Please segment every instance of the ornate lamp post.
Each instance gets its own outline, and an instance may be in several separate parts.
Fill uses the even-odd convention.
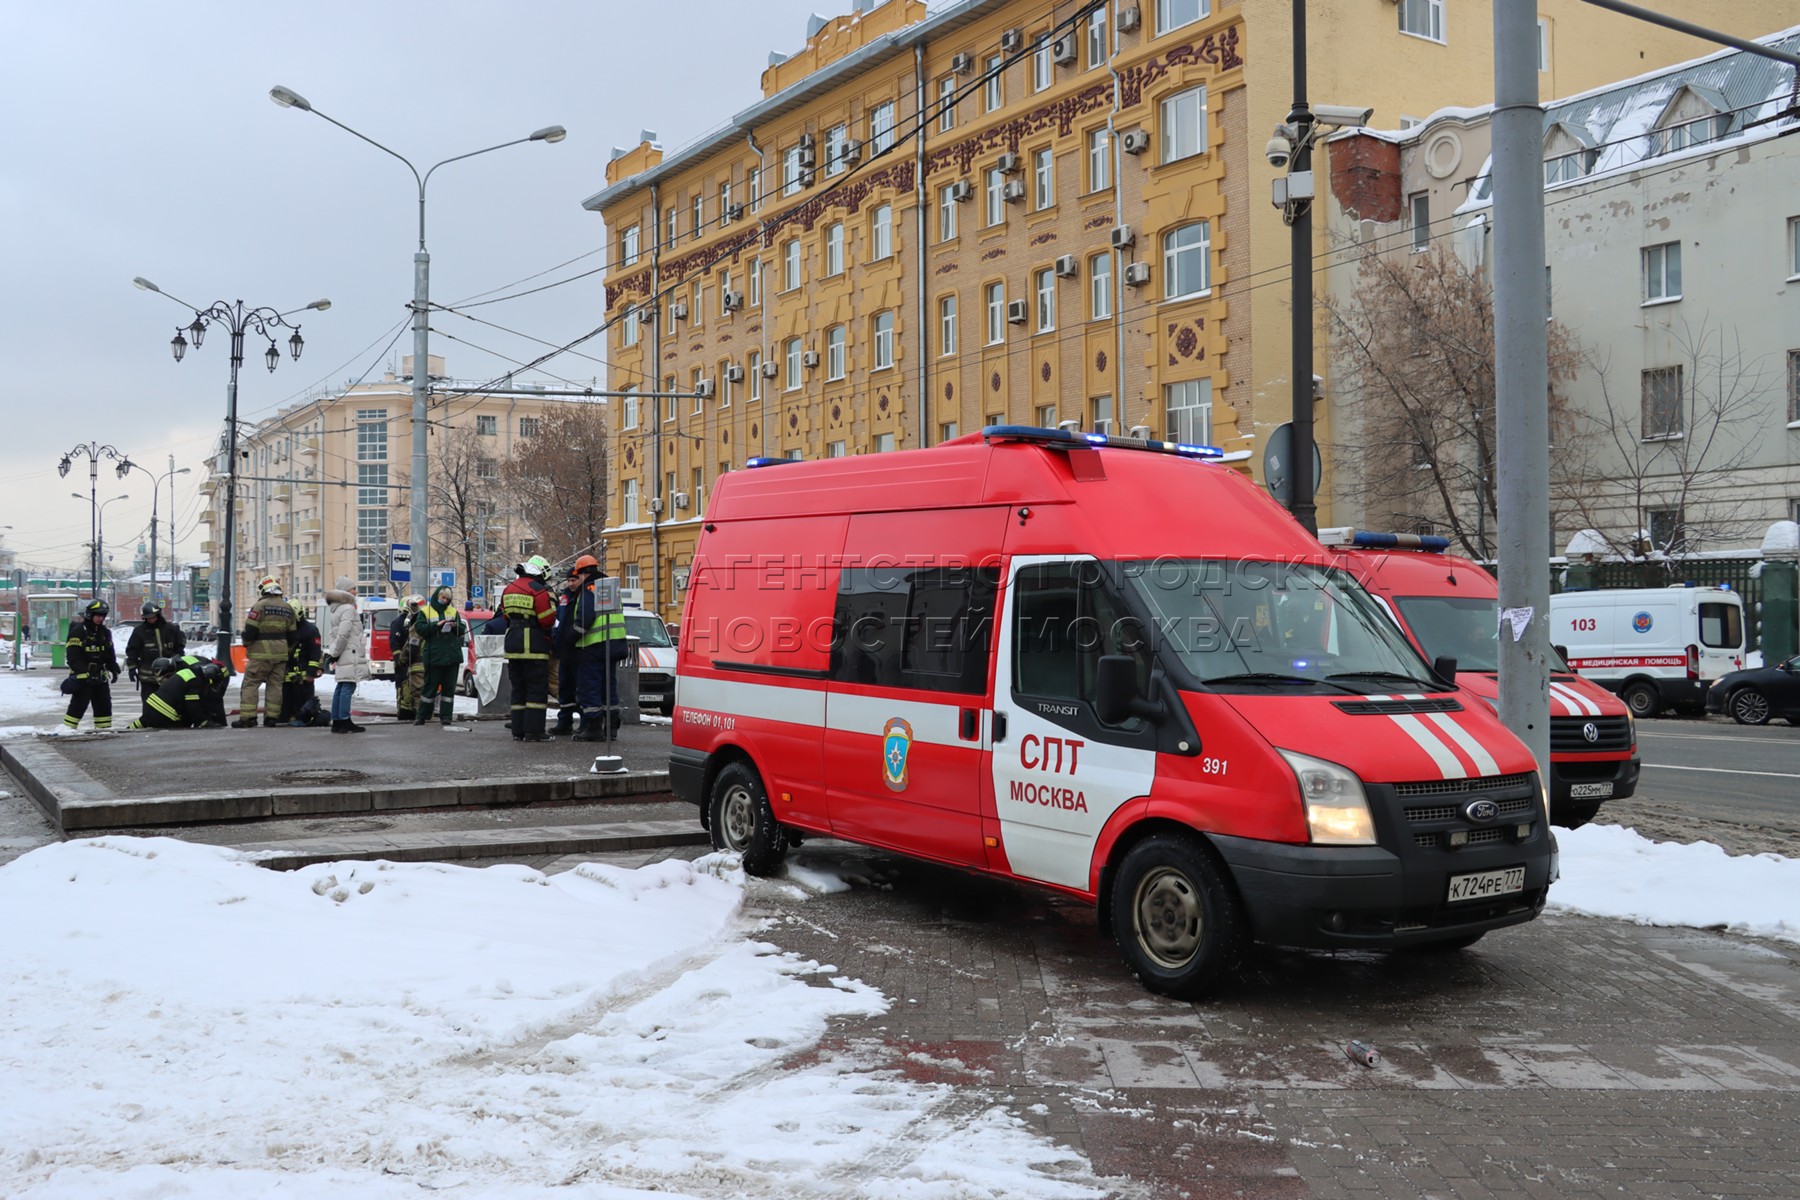
[[[303,96],[279,84],[270,90],[270,99],[280,107],[310,112],[401,161],[413,173],[418,189],[419,225],[418,247],[415,256],[413,315],[414,347],[412,379],[412,462],[409,500],[411,549],[417,569],[430,570],[433,565],[429,542],[428,451],[429,383],[429,258],[425,236],[425,193],[430,176],[438,167],[510,146],[530,142],[558,143],[566,138],[566,130],[560,125],[545,127],[520,138],[443,160],[426,170],[423,175],[408,159],[369,137],[314,108]]]
[[[247,308],[242,300],[229,304],[221,300],[204,309],[168,296],[194,312],[193,322],[177,331],[169,346],[177,363],[184,358],[190,337],[195,348],[199,348],[209,327],[221,323],[231,335],[230,370],[227,399],[226,440],[227,469],[224,565],[221,577],[216,658],[230,671],[232,634],[232,594],[235,569],[235,488],[237,457],[237,406],[239,369],[244,361],[244,338],[252,330],[269,341],[263,357],[271,373],[281,361],[274,330],[285,326],[293,331],[287,342],[292,358],[298,360],[304,346],[299,327],[286,319],[307,310],[325,311],[331,307],[328,299],[315,300],[302,308],[283,313],[268,307]],[[169,295],[140,275],[132,281],[137,288]]]
[[[93,598],[98,598],[100,567],[99,536],[99,519],[100,503],[97,498],[97,479],[101,458],[111,459],[117,463],[116,473],[121,480],[133,465],[126,456],[112,446],[92,442],[78,445],[64,455],[58,465],[59,476],[68,476],[76,457],[87,457],[90,465],[90,494],[87,498],[92,506],[90,526],[90,581]]]
[[[122,479],[130,469],[152,475],[153,487],[153,508],[150,529],[150,598],[155,600],[157,579],[159,506],[160,488],[163,481],[168,480],[171,489],[170,586],[171,603],[173,598],[175,565],[174,560],[174,475],[191,473],[189,468],[175,469],[171,454],[169,471],[159,474],[128,459],[119,466],[118,473]]]

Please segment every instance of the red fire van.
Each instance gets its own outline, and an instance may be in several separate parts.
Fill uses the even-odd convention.
[[[1331,548],[1343,548],[1334,559],[1383,602],[1412,643],[1429,661],[1445,656],[1456,660],[1456,684],[1494,706],[1498,705],[1498,585],[1493,576],[1472,561],[1447,554],[1446,538],[1329,528],[1320,532],[1320,542]],[[1640,773],[1633,716],[1618,696],[1570,671],[1554,672],[1549,685],[1551,732],[1550,798],[1553,822],[1575,828],[1592,820],[1605,800],[1632,796]]]
[[[1184,998],[1215,984],[1248,939],[1307,947],[1455,947],[1538,914],[1556,870],[1546,799],[1529,753],[1484,703],[1467,703],[1431,670],[1372,597],[1278,506],[1208,448],[1003,425],[923,450],[805,463],[777,462],[721,477],[712,494],[694,559],[680,641],[670,779],[677,794],[696,805],[716,847],[739,852],[751,873],[771,873],[802,834],[820,834],[1052,888],[1090,901],[1148,988]]]

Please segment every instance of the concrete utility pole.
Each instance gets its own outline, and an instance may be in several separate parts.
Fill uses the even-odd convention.
[[[1494,0],[1495,96],[1492,167],[1494,186],[1497,492],[1500,628],[1498,657],[1501,719],[1533,751],[1541,779],[1547,780],[1549,764],[1549,451],[1543,172],[1543,113],[1537,98],[1535,0]]]

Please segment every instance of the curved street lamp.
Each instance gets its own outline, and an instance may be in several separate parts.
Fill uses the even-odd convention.
[[[235,568],[235,486],[237,459],[237,406],[239,369],[244,361],[244,337],[250,330],[269,341],[263,356],[271,373],[281,360],[273,330],[286,326],[294,331],[287,342],[293,359],[298,359],[304,346],[299,327],[287,318],[304,311],[327,311],[331,306],[329,299],[320,299],[286,313],[267,307],[248,308],[241,299],[231,304],[221,301],[204,308],[185,303],[139,275],[131,281],[138,288],[166,296],[194,312],[192,324],[178,329],[170,344],[177,363],[184,359],[190,334],[195,348],[199,348],[208,329],[215,323],[224,325],[231,337],[226,446],[225,548],[220,587],[217,657],[229,672],[232,631],[232,587]]]
[[[91,442],[76,446],[64,455],[58,465],[59,476],[67,478],[76,458],[86,457],[90,465],[90,493],[86,498],[93,507],[90,526],[90,585],[93,598],[98,598],[100,568],[98,519],[97,480],[101,458],[111,459],[117,463],[116,472],[121,479],[133,465],[126,456],[110,445]]]
[[[93,506],[92,525],[94,532],[94,540],[91,545],[93,561],[96,565],[92,595],[92,599],[100,599],[98,566],[102,558],[103,532],[103,516],[104,508],[114,502],[130,499],[127,493],[100,502],[95,496],[84,496],[78,492],[72,492],[71,496],[79,500],[86,500]],[[124,473],[122,462],[120,472],[121,478]]]
[[[165,480],[169,481],[171,493],[170,564],[170,595],[173,599],[175,579],[175,550],[174,519],[175,513],[174,476],[191,472],[190,468],[176,468],[171,454],[169,470],[160,474],[127,459],[118,468],[119,478],[124,478],[129,470],[135,470],[151,475],[153,484],[153,508],[150,526],[150,586],[147,593],[153,600],[156,596],[159,515],[158,510],[161,483]]]
[[[409,497],[411,546],[415,561],[428,571],[432,565],[429,542],[428,451],[429,397],[429,258],[425,236],[425,202],[427,185],[433,171],[444,165],[526,142],[560,143],[567,137],[565,127],[556,124],[536,130],[526,136],[443,160],[421,173],[408,159],[371,138],[314,108],[305,98],[287,87],[278,85],[270,89],[270,99],[279,106],[311,113],[404,163],[413,174],[418,188],[419,225],[418,248],[414,256],[415,284],[413,306],[414,347],[412,379],[412,464]]]

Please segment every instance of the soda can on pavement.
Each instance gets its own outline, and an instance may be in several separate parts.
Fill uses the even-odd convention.
[[[1378,1051],[1370,1045],[1359,1040],[1351,1040],[1344,1048],[1345,1055],[1352,1061],[1367,1068],[1371,1068],[1378,1064],[1379,1058]]]

